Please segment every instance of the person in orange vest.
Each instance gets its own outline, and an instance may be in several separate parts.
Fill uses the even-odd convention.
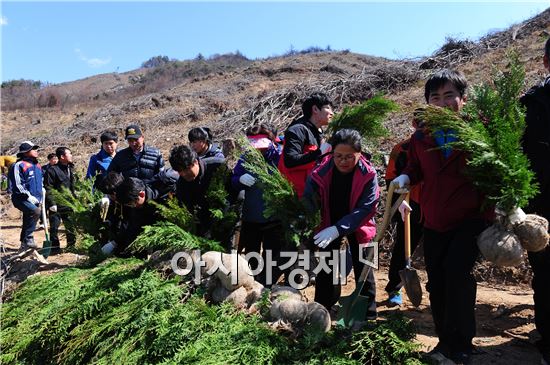
[[[328,125],[334,115],[332,108],[332,103],[328,96],[322,93],[314,93],[305,100],[302,105],[303,116],[292,122],[285,132],[282,156],[279,161],[278,168],[282,175],[286,177],[292,184],[300,199],[303,194],[307,177],[315,166],[317,159],[322,155],[330,151],[332,146],[324,141],[322,127]]]
[[[403,304],[401,289],[403,285],[400,278],[399,271],[405,268],[404,246],[405,242],[403,217],[394,216],[393,221],[396,226],[396,235],[392,252],[388,276],[388,283],[385,289],[388,294],[388,306],[399,306]],[[420,205],[419,205],[421,189],[421,183],[410,187],[409,205],[411,212],[410,220],[411,228],[411,254],[415,250],[422,236],[422,227]],[[408,158],[408,151],[410,143],[410,137],[396,144],[391,151],[385,177],[386,183],[388,187],[393,179],[400,175],[407,164]],[[416,119],[413,119],[413,127],[418,130],[418,123]],[[393,203],[397,200],[399,196],[394,194]]]

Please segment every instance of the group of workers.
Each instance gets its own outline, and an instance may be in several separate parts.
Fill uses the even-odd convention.
[[[429,354],[435,359],[447,358],[457,363],[469,363],[474,352],[476,284],[472,271],[479,254],[476,238],[494,219],[494,209],[483,206],[483,196],[463,173],[469,155],[446,145],[456,139],[452,131],[431,131],[425,128],[421,120],[413,119],[414,133],[392,149],[385,176],[386,184],[410,191],[410,202],[399,209],[411,211],[411,242],[413,251],[422,237],[430,306],[439,342]],[[326,139],[323,131],[334,115],[332,101],[324,93],[313,93],[302,103],[303,115],[286,128],[282,143],[271,126],[258,124],[247,129],[246,134],[251,146],[261,152],[266,162],[275,167],[290,181],[298,196],[313,211],[320,210],[321,222],[311,241],[319,251],[334,252],[347,242],[356,279],[365,265],[359,258],[376,233],[375,218],[380,192],[377,173],[362,147],[362,136],[353,129],[341,129]],[[196,217],[196,234],[208,238],[213,220],[206,194],[216,171],[226,163],[222,150],[212,140],[212,132],[206,127],[193,128],[188,134],[189,144],[173,146],[169,158],[170,168],[166,168],[160,150],[146,144],[144,135],[139,125],[130,125],[124,130],[128,148],[117,150],[117,133],[108,131],[101,135],[101,150],[90,158],[86,177],[95,179],[95,186],[123,208],[124,215],[112,211],[114,236],[101,248],[105,254],[124,255],[126,247],[138,236],[143,227],[159,219],[150,201],[164,201],[170,193]],[[57,232],[61,219],[66,225],[68,246],[74,245],[75,238],[71,231],[70,209],[57,203],[49,191],[63,188],[74,189],[74,174],[71,151],[66,147],[57,148],[54,157],[58,160],[42,169],[38,162],[38,147],[28,140],[19,145],[16,162],[10,167],[9,179],[13,205],[23,212],[21,247],[37,248],[33,236],[42,203],[50,212],[50,229],[53,253],[61,251]],[[266,217],[262,188],[256,175],[245,168],[244,154],[234,168],[227,188],[244,192],[239,248],[243,252],[271,253],[271,258],[277,261],[284,250],[282,224],[274,217]],[[524,210],[550,219],[550,170],[547,159],[550,154],[550,77],[543,85],[534,87],[521,98],[527,113],[523,147],[539,182],[540,192]],[[533,282],[536,326],[542,338],[538,343],[544,365],[550,363],[550,251],[548,247],[541,252],[528,254],[534,275]],[[424,94],[426,103],[459,112],[467,102],[467,81],[462,73],[452,70],[441,70],[433,74],[425,83]],[[389,305],[402,306],[402,283],[398,273],[405,265],[403,222],[396,216],[397,233],[390,263],[387,291]],[[340,298],[340,285],[334,283],[332,273],[319,272],[315,280],[315,300],[331,310]],[[377,318],[374,273],[370,270],[361,294],[369,299],[365,320]],[[544,66],[550,72],[550,40],[545,45]],[[265,285],[269,282],[262,272],[257,279]],[[284,274],[278,270],[274,282]]]

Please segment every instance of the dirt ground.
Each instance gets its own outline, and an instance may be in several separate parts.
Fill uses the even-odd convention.
[[[534,314],[531,288],[525,284],[511,285],[500,285],[478,282],[476,311],[477,325],[477,336],[474,340],[477,349],[472,364],[540,364],[540,357],[534,345],[538,337],[534,324]],[[422,303],[419,308],[412,307],[404,295],[405,305],[399,308],[390,308],[386,305],[387,295],[384,290],[387,280],[387,267],[382,267],[375,273],[377,284],[377,298],[379,314],[381,318],[392,311],[400,310],[415,322],[417,329],[417,340],[426,352],[431,350],[437,343],[430,311],[428,297],[425,290],[426,276],[424,271],[419,271],[424,293]],[[49,257],[47,265],[41,264],[32,256],[25,259],[25,265],[14,265],[4,284],[3,292],[13,290],[17,284],[30,275],[58,271],[75,264],[84,257],[71,253]],[[3,243],[2,258],[5,259],[17,253],[19,246],[19,237],[21,220],[19,212],[9,204],[3,204],[3,212],[0,227],[0,242]],[[355,289],[351,279],[343,289],[343,296],[350,293]],[[35,232],[35,241],[40,242],[44,240],[44,230],[40,229]],[[305,291],[308,298],[313,297],[313,287],[308,287]],[[61,236],[63,246],[64,235]]]

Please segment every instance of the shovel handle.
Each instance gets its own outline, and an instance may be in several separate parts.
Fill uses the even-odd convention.
[[[45,233],[45,237],[47,241],[49,241],[48,220],[47,221],[46,209],[45,204],[46,206],[46,191],[44,187],[42,190],[42,202],[41,211],[44,228]]]
[[[407,208],[404,212],[404,242],[405,259],[406,261],[408,266],[410,266],[411,247],[410,240],[411,242],[410,235],[410,212]],[[409,193],[407,193],[405,197],[405,201],[409,204]]]
[[[374,237],[374,242],[380,242],[384,235],[386,229],[389,223],[391,216],[391,206],[393,194],[396,187],[396,184],[390,184],[387,194],[386,199],[386,205],[381,225],[377,229],[377,233],[375,239]]]

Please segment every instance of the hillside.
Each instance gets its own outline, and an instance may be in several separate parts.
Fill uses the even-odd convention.
[[[187,132],[193,126],[210,126],[218,141],[238,137],[245,127],[257,121],[270,121],[282,131],[300,112],[300,102],[310,91],[321,90],[332,96],[338,112],[343,106],[361,102],[375,94],[383,93],[400,105],[400,111],[392,114],[385,124],[391,132],[375,152],[387,153],[395,143],[410,134],[411,113],[416,107],[424,104],[423,87],[425,78],[436,69],[444,67],[457,68],[464,72],[472,84],[488,80],[494,70],[505,66],[507,52],[513,49],[517,51],[527,71],[526,89],[545,74],[542,64],[542,48],[550,33],[550,8],[535,17],[504,31],[490,34],[477,41],[450,39],[431,56],[408,60],[392,60],[344,51],[311,50],[260,60],[250,60],[237,53],[185,61],[174,61],[155,68],[143,68],[125,73],[111,73],[42,88],[2,91],[1,133],[3,153],[15,153],[21,140],[30,139],[42,146],[41,159],[60,145],[70,146],[78,170],[85,170],[90,154],[98,150],[100,132],[115,128],[122,138],[124,126],[136,122],[143,127],[147,143],[160,147],[166,159],[169,149],[175,144],[187,143]],[[106,261],[107,266],[88,267],[80,252],[66,252],[48,257],[48,263],[37,261],[35,256],[19,256],[20,213],[9,201],[9,196],[3,192],[0,196],[0,247],[2,254],[0,277],[0,299],[5,303],[3,308],[4,362],[109,363],[167,363],[173,354],[183,354],[173,362],[202,363],[367,363],[363,361],[352,362],[349,350],[325,339],[318,342],[310,337],[277,339],[273,330],[256,332],[260,326],[255,317],[200,303],[201,310],[190,310],[203,296],[203,290],[180,278],[176,280],[165,262],[155,255],[144,266],[133,259]],[[524,264],[500,269],[487,261],[478,262],[473,270],[477,282],[476,307],[477,328],[473,364],[540,364],[540,356],[535,346],[538,335],[535,329],[531,270],[526,258]],[[380,329],[396,313],[414,322],[415,328],[406,330],[422,353],[431,350],[438,342],[432,318],[428,292],[424,290],[421,306],[413,308],[407,296],[402,307],[388,307],[386,290],[392,242],[397,229],[389,229],[379,251],[380,267],[375,276]],[[427,281],[421,245],[413,254],[413,266],[417,268],[423,288]],[[383,354],[393,337],[386,331],[381,345],[371,344],[377,354]],[[355,288],[354,276],[350,276],[349,285],[342,286],[342,295],[350,294]],[[310,286],[302,292],[309,302],[314,300],[314,288]],[[347,357],[340,362],[324,360],[334,352]],[[35,233],[36,242],[46,241],[45,230],[39,228]],[[338,340],[348,340],[337,331],[329,335]],[[371,332],[359,332],[359,337],[369,340]],[[281,336],[288,328],[277,327]],[[28,308],[34,308],[32,316],[27,316]],[[381,363],[406,363],[401,360]],[[119,147],[127,147],[123,139]]]
[[[88,155],[98,148],[97,137],[106,128],[117,128],[122,136],[122,129],[132,121],[142,125],[146,135],[146,141],[161,148],[166,155],[172,144],[187,142],[186,133],[192,126],[205,125],[212,127],[218,139],[233,137],[256,120],[271,121],[282,130],[299,112],[300,101],[312,90],[323,90],[334,98],[337,108],[362,101],[375,93],[384,92],[402,106],[402,110],[386,122],[393,135],[380,147],[383,151],[408,132],[409,113],[416,105],[424,103],[422,93],[423,79],[437,67],[456,67],[464,72],[471,83],[487,79],[494,67],[499,67],[505,60],[504,54],[511,47],[517,49],[527,69],[527,86],[543,76],[541,49],[550,31],[550,8],[535,17],[504,31],[488,35],[477,42],[450,39],[439,50],[429,57],[412,60],[391,60],[343,51],[318,51],[251,61],[239,55],[218,56],[207,60],[176,61],[153,69],[140,69],[121,74],[114,73],[99,75],[42,89],[36,92],[57,97],[59,102],[53,107],[15,109],[17,103],[4,96],[2,100],[2,153],[13,153],[22,139],[32,139],[44,147],[44,154],[59,145],[67,145],[72,148],[77,166],[84,170]],[[29,98],[39,97],[33,94]]]

